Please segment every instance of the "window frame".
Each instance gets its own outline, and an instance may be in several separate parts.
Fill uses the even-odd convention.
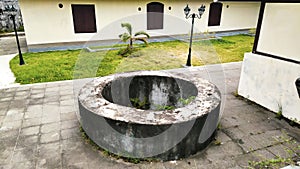
[[[222,12],[223,8],[223,4],[219,2],[214,2],[210,4],[209,15],[208,22],[208,26],[220,26],[221,24]]]
[[[95,6],[94,4],[71,4],[72,15],[74,32],[75,34],[84,33],[96,33],[97,31],[96,17]],[[82,13],[82,11],[84,11],[87,13]],[[90,17],[92,18],[89,18]]]

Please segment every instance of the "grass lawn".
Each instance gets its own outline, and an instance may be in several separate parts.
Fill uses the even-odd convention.
[[[19,61],[17,56],[11,60],[10,65],[11,68],[16,77],[16,82],[23,84],[64,80],[68,80],[76,78],[81,78],[102,76],[118,72],[132,71],[137,70],[160,70],[165,69],[180,68],[186,61],[188,50],[188,43],[180,41],[172,41],[168,42],[150,43],[147,47],[140,45],[134,53],[127,57],[120,57],[117,50],[105,51],[90,53],[84,50],[44,52],[38,53],[26,53],[23,55],[26,65],[20,66],[18,65]],[[192,64],[196,66],[208,64],[223,63],[227,62],[242,61],[245,52],[250,52],[252,48],[254,39],[254,37],[243,35],[224,37],[218,40],[202,41],[193,42],[192,55]]]

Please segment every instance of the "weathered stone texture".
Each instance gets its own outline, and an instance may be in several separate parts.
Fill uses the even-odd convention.
[[[13,29],[13,23],[11,19],[9,17],[8,13],[4,11],[6,6],[13,6],[18,10],[15,19],[16,17],[16,25],[17,29],[23,26],[23,24],[21,12],[18,2],[18,0],[1,0],[0,3],[0,31],[12,31]]]

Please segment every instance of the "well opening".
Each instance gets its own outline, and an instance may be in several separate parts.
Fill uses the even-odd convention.
[[[177,79],[173,77],[161,76],[152,76],[140,76],[128,77],[117,79],[107,84],[103,89],[101,93],[105,99],[112,103],[130,107],[133,107],[144,110],[171,110],[177,108],[182,107],[188,104],[194,100],[197,95],[198,91],[196,87],[193,83],[181,79]],[[125,93],[124,88],[124,84],[129,81],[129,85],[127,93]]]

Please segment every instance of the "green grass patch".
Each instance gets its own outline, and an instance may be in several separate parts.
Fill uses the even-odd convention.
[[[104,51],[92,53],[87,52],[83,50],[76,50],[74,51],[56,51],[52,52],[30,53],[26,53],[22,56],[27,64],[21,66],[17,63],[19,63],[18,56],[11,60],[10,65],[11,68],[16,77],[16,83],[27,84],[46,82],[76,79],[81,78],[85,78],[99,76],[104,76],[115,72],[115,68],[123,58],[115,53],[118,51]]]
[[[76,57],[81,52],[78,50],[76,51],[65,51],[53,52],[31,53],[26,53],[22,55],[27,65],[20,66],[18,57],[13,58],[10,63],[10,66],[13,72],[16,77],[16,82],[23,84],[28,84],[32,83],[45,82],[72,79],[73,68],[77,58]]]
[[[282,168],[284,167],[292,164],[295,165],[295,162],[290,158],[284,158],[279,157],[271,159],[256,162],[254,161],[248,162],[249,164],[248,168],[251,169],[271,169],[275,168],[277,169]]]
[[[254,41],[254,37],[246,35],[237,35],[239,36],[234,36],[224,37],[220,40],[211,40],[211,42],[213,45],[222,63],[232,62],[241,61],[243,60],[244,54],[246,52],[251,52],[252,50],[253,45]]]
[[[139,44],[135,46],[136,50],[126,57],[118,56],[118,50],[102,51],[91,53],[84,50],[75,50],[59,51],[35,53],[24,53],[23,55],[26,65],[19,66],[18,56],[11,60],[10,65],[11,68],[16,77],[16,83],[26,84],[55,81],[102,76],[119,72],[142,70],[158,70],[178,68],[182,67],[186,62],[189,44],[178,40],[179,41],[159,42],[151,43],[147,46]],[[214,40],[197,41],[193,42],[192,53],[192,65],[197,66],[208,64],[223,63],[229,62],[242,61],[245,52],[250,52],[252,48],[254,39],[253,37],[244,35],[236,35],[238,36],[223,37],[222,39]],[[116,45],[119,47],[126,47],[123,45]],[[97,47],[92,48],[97,50]],[[105,48],[109,48],[107,45]]]

